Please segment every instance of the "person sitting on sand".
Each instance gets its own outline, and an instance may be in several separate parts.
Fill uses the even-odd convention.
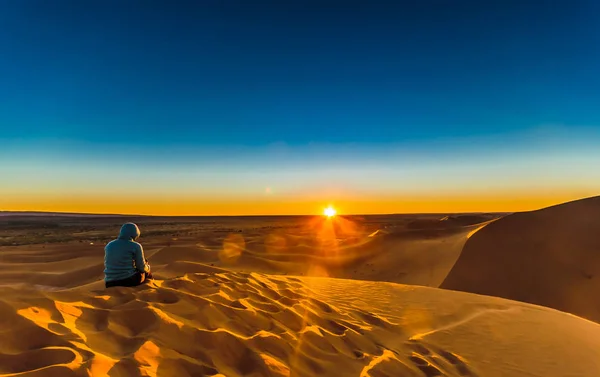
[[[120,286],[131,287],[139,285],[153,278],[150,270],[150,266],[145,258],[142,246],[136,241],[140,235],[140,231],[137,225],[133,223],[126,223],[121,228],[118,238],[108,243],[105,248],[105,268],[104,272],[105,276],[105,286],[108,287]]]

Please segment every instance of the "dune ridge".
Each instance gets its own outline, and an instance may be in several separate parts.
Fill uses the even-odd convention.
[[[536,304],[557,309],[600,322],[600,301],[595,299],[600,289],[600,197],[593,197],[535,211],[512,214],[492,222],[473,235],[466,243],[456,263],[442,284],[440,288],[464,291],[500,297]]]

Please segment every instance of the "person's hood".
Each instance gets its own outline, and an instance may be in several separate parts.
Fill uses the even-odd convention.
[[[120,233],[118,238],[121,239],[132,240],[136,240],[140,235],[140,231],[137,225],[133,223],[125,223],[121,228]]]

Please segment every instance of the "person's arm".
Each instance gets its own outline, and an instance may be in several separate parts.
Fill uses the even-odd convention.
[[[141,272],[149,272],[149,267],[146,261],[143,250],[142,246],[138,243],[135,252],[134,260],[135,260],[136,269]]]

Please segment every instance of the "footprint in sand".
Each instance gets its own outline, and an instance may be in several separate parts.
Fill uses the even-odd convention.
[[[469,367],[464,359],[455,354],[415,340],[411,340],[408,345],[413,351],[412,355],[408,357],[411,363],[427,377],[445,376],[468,377],[476,377],[476,375]]]

